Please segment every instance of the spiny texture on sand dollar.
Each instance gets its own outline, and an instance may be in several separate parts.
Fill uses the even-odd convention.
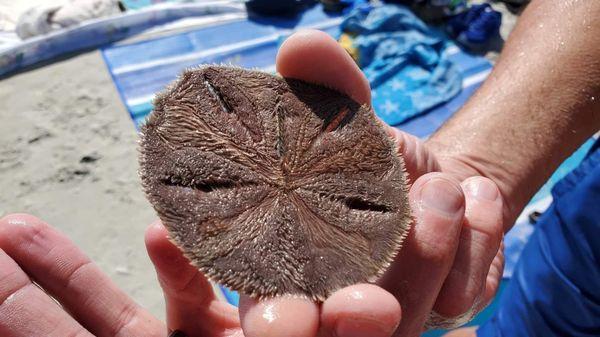
[[[141,177],[145,191],[174,241],[195,266],[215,281],[254,297],[266,297],[284,294],[305,295],[316,300],[323,300],[335,290],[354,283],[372,281],[380,275],[390,263],[408,230],[410,219],[403,161],[397,154],[391,140],[369,106],[361,106],[345,95],[324,87],[260,72],[228,67],[206,66],[184,72],[180,78],[155,100],[155,108],[142,130],[141,151]]]

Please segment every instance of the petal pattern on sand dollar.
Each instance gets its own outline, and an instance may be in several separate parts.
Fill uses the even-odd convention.
[[[155,100],[155,109],[142,129],[140,173],[145,192],[173,239],[192,263],[213,280],[253,297],[265,297],[287,294],[301,295],[321,301],[338,289],[355,283],[372,281],[382,274],[394,257],[409,229],[410,219],[404,163],[370,107],[358,104],[345,95],[324,87],[260,72],[228,67],[207,66],[187,71]]]

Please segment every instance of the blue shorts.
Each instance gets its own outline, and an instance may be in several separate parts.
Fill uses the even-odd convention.
[[[515,268],[514,273],[501,298],[498,309],[491,318],[477,330],[477,337],[540,336],[546,337],[555,336],[600,336],[600,141],[597,141],[586,158],[577,168],[555,185],[552,191],[553,203],[540,219]]]

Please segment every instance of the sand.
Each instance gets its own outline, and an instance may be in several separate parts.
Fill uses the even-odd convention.
[[[160,318],[164,318],[163,298],[151,264],[146,254],[143,242],[144,229],[155,219],[155,213],[142,193],[137,173],[137,135],[134,125],[120,99],[99,52],[95,51],[82,54],[4,79],[0,84],[0,216],[15,212],[25,212],[38,216],[59,229],[74,241],[87,254],[129,295]],[[508,13],[503,5],[493,5],[504,12],[504,22],[501,34],[506,39],[515,21],[515,16]],[[498,53],[488,53],[486,57],[494,61]]]
[[[141,190],[137,174],[137,135],[133,124],[120,99],[98,51],[78,56],[8,78],[0,82],[0,215],[15,212],[27,212],[42,218],[65,233],[86,253],[120,286],[137,301],[160,317],[164,316],[163,299],[151,264],[146,254],[143,241],[144,229],[156,216]]]

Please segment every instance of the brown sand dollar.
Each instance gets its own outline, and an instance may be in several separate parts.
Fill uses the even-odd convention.
[[[408,231],[410,220],[404,163],[370,107],[360,105],[345,95],[324,87],[260,72],[228,67],[207,66],[186,72],[155,100],[155,108],[142,130],[141,151],[141,177],[146,194],[174,241],[195,266],[213,280],[253,297],[267,297],[285,294],[303,295],[321,301],[337,289],[359,282],[374,281],[390,264]]]

